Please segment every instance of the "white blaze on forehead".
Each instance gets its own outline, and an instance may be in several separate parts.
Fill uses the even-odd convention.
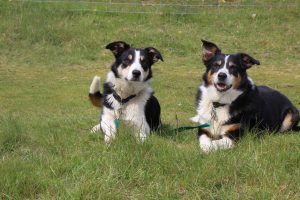
[[[128,67],[128,69],[129,67],[128,72],[126,76],[127,80],[132,80],[134,78],[133,75],[133,71],[136,70],[140,71],[141,73],[141,75],[139,77],[139,81],[143,81],[148,75],[149,74],[148,70],[145,71],[142,66],[141,63],[141,51],[139,50],[135,50],[134,53],[134,58],[133,63]]]
[[[134,61],[132,64],[132,66],[137,68],[140,67],[141,67],[140,60],[140,51],[139,50],[135,50],[135,54]]]
[[[214,82],[216,83],[220,82],[219,81],[218,75],[221,73],[223,73],[227,75],[226,79],[223,81],[221,82],[224,82],[227,86],[228,84],[228,86],[233,84],[233,82],[234,78],[232,74],[230,74],[228,69],[227,66],[230,55],[226,55],[225,57],[223,66],[217,71],[218,72],[214,74]]]
[[[228,55],[224,57],[226,58],[225,59],[223,67],[218,71],[218,73],[222,72],[228,75],[229,75],[229,72],[226,66],[227,66],[229,55]]]
[[[228,61],[229,55],[227,56],[225,56],[224,63],[222,67],[223,68],[220,68],[217,72],[216,74],[215,72],[214,78],[214,82],[218,82],[218,76],[220,73],[224,73],[228,76],[227,77],[230,75],[228,70],[226,66]]]

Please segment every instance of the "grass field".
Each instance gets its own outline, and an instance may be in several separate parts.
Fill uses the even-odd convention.
[[[201,39],[211,40],[218,44],[225,53],[245,52],[260,60],[262,65],[251,69],[249,73],[256,83],[267,85],[277,89],[288,96],[300,110],[300,48],[299,3],[285,7],[202,7],[198,15],[174,15],[167,12],[158,14],[126,14],[72,11],[80,3],[36,3],[1,0],[0,6],[0,199],[256,199],[300,199],[300,134],[269,135],[261,139],[254,138],[250,134],[240,142],[236,148],[204,155],[200,151],[194,130],[176,134],[169,131],[179,125],[191,125],[188,119],[195,114],[194,97],[204,67],[200,61]],[[137,47],[153,46],[160,50],[166,62],[158,62],[153,68],[154,72],[153,87],[162,107],[162,119],[165,128],[160,132],[152,134],[144,144],[137,143],[130,130],[122,126],[116,141],[109,147],[105,146],[102,134],[91,134],[88,130],[99,121],[99,111],[90,104],[87,98],[90,83],[94,75],[100,75],[104,79],[113,60],[112,53],[104,49],[105,45],[116,40],[123,40]],[[283,4],[288,1],[277,1]],[[262,1],[246,1],[254,3]]]

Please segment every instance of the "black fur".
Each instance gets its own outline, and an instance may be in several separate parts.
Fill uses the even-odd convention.
[[[112,105],[110,105],[112,104],[108,102],[107,97],[108,95],[112,94],[114,90],[113,91],[113,86],[110,82],[106,82],[104,83],[103,98],[104,98],[103,101],[103,105],[108,108],[111,109],[113,109]]]
[[[287,113],[291,112],[294,118],[292,127],[296,127],[299,121],[299,112],[288,99],[287,97],[281,94],[281,93],[266,86],[252,86],[248,85],[247,89],[230,105],[230,113],[233,117],[225,124],[236,123],[241,123],[245,125],[249,126],[250,129],[255,128],[259,130],[267,130],[277,132],[280,128],[283,121]]]
[[[195,104],[197,108],[198,106],[198,104],[202,97],[202,92],[198,87],[196,95],[196,101]]]
[[[156,97],[152,95],[148,100],[145,106],[145,114],[147,122],[149,125],[151,130],[155,130],[159,127],[161,123],[160,116],[161,110],[160,105]]]

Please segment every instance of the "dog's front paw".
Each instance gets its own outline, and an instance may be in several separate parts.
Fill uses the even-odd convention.
[[[91,129],[91,133],[94,133],[102,131],[101,130],[101,126],[102,125],[98,124]]]
[[[212,140],[208,137],[205,135],[203,135],[199,137],[199,144],[200,148],[204,153],[208,153],[214,150],[212,143]]]
[[[212,141],[212,146],[213,146],[217,149],[229,149],[234,147],[234,141],[227,137],[223,137],[222,139]]]
[[[194,122],[199,123],[200,119],[199,115],[197,115],[195,116],[190,118],[191,121]]]

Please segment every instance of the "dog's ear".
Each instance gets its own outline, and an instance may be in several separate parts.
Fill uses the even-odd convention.
[[[156,49],[152,47],[148,47],[146,48],[145,49],[145,50],[148,54],[150,58],[153,62],[154,63],[158,61],[159,60],[164,61],[160,52]]]
[[[124,51],[130,48],[130,45],[125,42],[121,41],[115,41],[117,42],[113,42],[107,45],[106,44],[106,49],[107,49],[111,50],[114,55],[116,58],[120,56]]]
[[[202,42],[203,51],[202,58],[203,62],[205,63],[215,56],[216,54],[220,54],[221,53],[221,49],[219,49],[219,47],[215,44],[211,42],[205,40],[201,40]]]
[[[255,59],[249,55],[245,53],[239,53],[242,66],[246,69],[248,69],[252,67],[252,65],[260,65],[260,61]]]

